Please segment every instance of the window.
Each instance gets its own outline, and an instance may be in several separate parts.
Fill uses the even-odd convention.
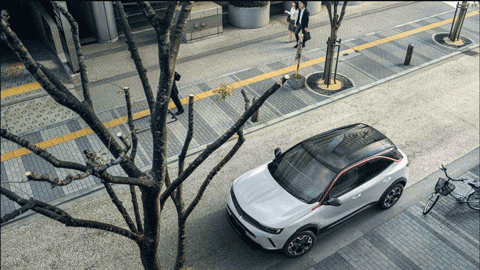
[[[360,185],[366,182],[375,177],[382,172],[387,168],[393,163],[393,161],[385,158],[376,158],[358,166],[359,172],[359,180],[358,185]]]
[[[297,198],[306,202],[311,203],[324,192],[335,175],[332,171],[329,170],[311,156],[301,145],[298,145],[289,150],[269,165],[269,170],[273,177],[284,189]]]
[[[357,167],[354,167],[347,171],[343,173],[342,173],[333,186],[329,194],[330,199],[331,198],[337,198],[342,195],[352,190],[356,187],[358,186],[358,171]]]

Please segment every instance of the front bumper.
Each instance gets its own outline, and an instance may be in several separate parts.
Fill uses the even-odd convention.
[[[233,201],[229,194],[226,210],[226,215],[227,219],[234,229],[248,245],[255,249],[272,250],[278,250],[282,249],[284,244],[287,240],[289,236],[288,234],[289,232],[284,230],[279,234],[272,234],[261,230],[252,225],[242,218],[238,212],[235,208]]]

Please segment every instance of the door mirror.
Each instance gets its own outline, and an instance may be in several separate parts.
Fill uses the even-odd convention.
[[[342,201],[337,198],[331,198],[325,202],[324,205],[340,206],[342,203]]]
[[[278,158],[282,153],[281,149],[278,147],[274,150],[275,158]]]

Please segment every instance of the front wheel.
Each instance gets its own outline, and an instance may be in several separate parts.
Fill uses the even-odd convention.
[[[439,199],[440,195],[441,194],[433,193],[432,194],[429,198],[423,210],[423,214],[425,215],[430,212],[433,207]]]
[[[469,195],[468,200],[467,198],[467,203],[469,207],[475,210],[480,210],[480,192],[477,192],[477,191]]]
[[[303,232],[298,232],[291,236],[283,248],[283,251],[285,255],[292,258],[301,256],[309,252],[315,243],[317,237],[310,231],[301,231]]]

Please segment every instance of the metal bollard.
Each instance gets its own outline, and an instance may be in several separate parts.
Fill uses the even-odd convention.
[[[407,53],[405,58],[404,65],[409,65],[411,60],[412,55],[413,53],[414,45],[410,44],[408,46]]]
[[[259,110],[256,110],[252,115],[250,119],[253,122],[257,122],[259,117]],[[256,97],[254,97],[252,103],[252,104],[255,103],[256,99]]]

